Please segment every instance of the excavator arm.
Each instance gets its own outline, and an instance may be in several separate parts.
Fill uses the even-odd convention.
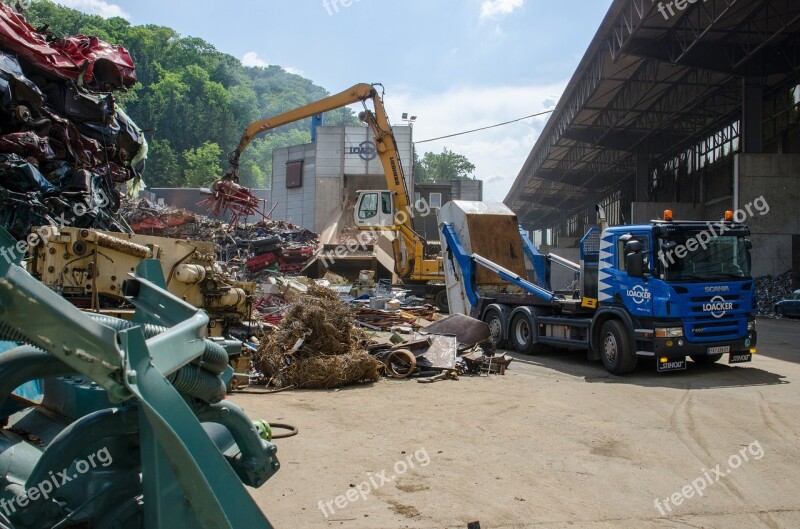
[[[393,249],[396,272],[401,278],[419,280],[435,280],[443,277],[439,260],[425,260],[425,240],[414,231],[409,197],[403,169],[398,152],[398,147],[381,96],[376,88],[378,85],[359,83],[342,92],[284,113],[254,122],[247,127],[236,150],[229,157],[230,166],[222,181],[228,181],[238,184],[240,155],[256,136],[280,126],[352,104],[372,100],[373,111],[367,109],[359,114],[359,119],[369,125],[373,132],[378,153],[386,178],[388,189],[394,194],[395,213],[393,230],[398,231],[399,235],[393,242]]]
[[[372,98],[378,94],[372,84],[360,83],[344,91],[301,107],[277,115],[253,122],[245,130],[236,149],[229,157],[230,167],[224,177],[238,183],[239,161],[241,154],[258,135],[281,126],[301,120],[318,114]]]

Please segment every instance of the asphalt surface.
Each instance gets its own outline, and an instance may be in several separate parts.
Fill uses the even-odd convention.
[[[759,352],[751,364],[701,366],[690,364],[687,372],[656,374],[654,363],[642,363],[634,373],[621,377],[609,375],[599,362],[589,362],[578,352],[516,357],[506,375],[422,384],[411,381],[386,381],[334,391],[292,391],[270,395],[235,395],[230,397],[252,416],[299,426],[299,436],[276,441],[282,469],[253,495],[276,528],[466,528],[469,522],[478,521],[483,528],[800,528],[800,321],[758,320]]]

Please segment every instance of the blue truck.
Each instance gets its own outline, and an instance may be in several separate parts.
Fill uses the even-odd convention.
[[[537,354],[556,348],[588,350],[588,359],[601,360],[610,373],[623,374],[634,370],[641,358],[653,358],[659,372],[685,370],[688,356],[696,363],[715,363],[727,354],[729,364],[750,362],[757,350],[755,283],[750,274],[750,229],[733,221],[731,212],[726,212],[725,220],[712,222],[674,221],[668,210],[663,219],[640,225],[607,227],[602,209],[598,207],[599,227],[590,229],[580,242],[580,264],[552,255],[540,255],[508,207],[499,203],[452,201],[442,207],[439,213],[448,300],[452,314],[458,312],[486,321],[498,346],[510,345],[522,354]],[[568,289],[553,290],[550,277],[555,266],[563,267],[575,277]]]

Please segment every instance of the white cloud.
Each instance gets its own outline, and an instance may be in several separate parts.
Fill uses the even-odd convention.
[[[524,5],[525,0],[485,0],[481,2],[480,11],[480,16],[481,20],[509,15]]]
[[[385,102],[393,124],[403,124],[400,113],[407,112],[419,116],[414,125],[414,140],[419,141],[483,127],[552,109],[552,102],[558,99],[566,86],[566,81],[545,85],[523,87],[503,86],[455,89],[442,93],[415,94],[386,92]],[[550,115],[546,114],[515,123],[473,133],[415,145],[419,156],[429,151],[439,153],[445,147],[468,158],[476,167],[475,176],[484,181],[484,199],[488,201],[503,201]]]
[[[244,66],[257,67],[266,67],[269,65],[267,61],[261,59],[257,53],[253,51],[245,53],[242,58],[241,61]]]
[[[241,61],[244,66],[251,67],[266,67],[270,66],[269,62],[259,56],[257,52],[249,51],[244,54]],[[304,75],[303,71],[297,68],[291,67],[282,67],[286,72],[297,75]]]
[[[104,18],[119,17],[130,20],[131,16],[118,5],[109,3],[102,0],[57,0],[57,3],[67,7],[81,11],[86,13],[98,15]]]

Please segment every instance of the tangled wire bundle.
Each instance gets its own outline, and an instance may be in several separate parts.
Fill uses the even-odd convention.
[[[273,384],[279,387],[293,385],[299,388],[333,388],[359,382],[377,381],[379,377],[378,368],[379,362],[367,353],[362,345],[365,335],[354,327],[354,321],[348,306],[337,297],[335,293],[326,288],[311,286],[308,292],[291,304],[278,329],[267,339],[263,341],[255,360],[258,369],[271,379]],[[298,340],[303,340],[301,345],[295,350]]]

